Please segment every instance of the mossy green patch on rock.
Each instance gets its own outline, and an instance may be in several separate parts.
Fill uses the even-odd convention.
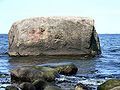
[[[59,76],[58,72],[54,69],[49,67],[37,66],[33,66],[29,67],[23,67],[17,68],[13,70],[11,70],[11,81],[14,82],[18,82],[16,83],[21,82],[34,82],[36,80],[42,78],[40,79],[45,79],[46,81],[50,81],[50,82],[55,80],[56,77],[60,77]]]
[[[32,67],[38,70],[42,71],[43,75],[43,78],[48,81],[54,81],[56,77],[59,77],[58,71],[54,69],[49,67],[38,66],[34,66]]]
[[[16,83],[27,82],[32,82],[37,79],[40,78],[42,78],[43,74],[43,72],[39,70],[35,69],[31,67],[21,67],[11,70],[11,80],[13,83],[16,82],[14,83],[18,82]]]
[[[41,66],[48,67],[55,69],[59,74],[68,75],[73,75],[77,73],[78,69],[74,64],[70,62],[65,62],[67,63],[52,63],[44,64]]]
[[[112,79],[110,80],[109,80],[100,85],[99,85],[97,89],[100,90],[113,90],[113,88],[120,86],[120,80],[116,79]],[[120,88],[118,89],[120,90]]]

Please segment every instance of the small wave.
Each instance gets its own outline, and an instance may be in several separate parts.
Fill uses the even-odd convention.
[[[4,55],[8,55],[8,52],[0,52],[0,56]]]
[[[115,49],[109,50],[111,52],[120,52],[120,48]]]

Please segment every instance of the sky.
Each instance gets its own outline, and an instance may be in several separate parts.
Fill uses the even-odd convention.
[[[99,34],[112,34],[110,33],[120,34],[120,0],[0,0],[0,34],[7,34],[9,31],[11,26],[15,21],[20,20],[27,18],[43,16],[74,16],[89,17],[93,18],[95,20],[95,24],[96,30]]]

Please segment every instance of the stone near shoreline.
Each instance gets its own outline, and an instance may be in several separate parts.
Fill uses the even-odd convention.
[[[62,89],[56,86],[46,86],[44,90],[62,90]]]
[[[49,67],[55,69],[59,74],[66,75],[73,75],[77,73],[78,69],[73,63],[69,62],[64,62],[66,63],[53,63],[43,64],[39,66]]]
[[[35,66],[31,67],[23,67],[17,68],[13,70],[11,70],[11,81],[16,83],[17,81],[17,83],[21,82],[19,83],[24,82],[33,82],[38,79],[40,78],[50,82],[55,80],[56,77],[59,77],[59,75],[57,71],[51,68],[46,67],[42,67]]]
[[[13,85],[10,85],[6,87],[5,90],[20,90],[17,86]]]
[[[75,90],[92,90],[90,88],[81,83],[79,83],[75,86]]]
[[[44,80],[40,79],[36,79],[38,80],[35,80],[32,84],[35,86],[36,90],[43,90],[49,83]]]
[[[11,70],[11,80],[13,83],[30,82],[34,82],[35,80],[42,79],[49,82],[54,81],[55,81],[55,78],[59,78],[59,74],[68,75],[72,75],[78,72],[76,71],[78,70],[76,66],[72,63],[57,63],[59,64],[54,63],[52,64],[48,64],[44,65],[46,64],[41,65],[31,66],[21,67]]]
[[[71,55],[88,56],[93,56],[97,55],[101,53],[100,46],[100,44],[98,36],[96,32],[94,24],[94,20],[89,18],[81,17],[35,17],[37,18],[32,18],[26,19],[19,21],[15,22],[12,26],[9,32],[9,50],[8,54],[11,56],[18,56],[43,55]]]
[[[11,71],[11,82],[14,83],[18,84],[19,88],[21,88],[21,90],[33,90],[31,89],[36,90],[62,90],[61,88],[57,87],[58,86],[51,84],[54,83],[55,79],[55,78],[59,78],[61,76],[59,76],[60,74],[67,75],[72,75],[76,74],[78,69],[77,68],[73,63],[69,62],[67,64],[67,62],[65,63],[51,63],[39,65],[29,66],[19,67],[12,70]]]
[[[31,66],[19,67],[15,69],[11,70],[11,82],[17,84],[18,87],[22,90],[63,90],[60,87],[56,86],[54,80],[55,82],[55,78],[59,78],[60,73],[61,74],[66,75],[72,75],[76,74],[78,69],[77,68],[74,64],[70,62],[65,62],[67,63],[51,63],[39,65]],[[11,87],[13,86],[8,86]],[[8,89],[11,90],[13,89]],[[8,88],[7,86],[6,88]]]
[[[97,90],[120,90],[120,80],[118,79],[112,79],[108,80],[102,84],[98,86]]]
[[[28,82],[24,82],[19,85],[19,86],[21,90],[37,90],[34,85]]]
[[[45,81],[39,79],[37,80],[36,81],[32,83],[28,82],[21,82],[23,83],[16,85],[18,86],[12,85],[8,86],[4,89],[7,90],[63,90],[61,88],[55,85],[49,83]]]
[[[41,79],[39,79],[33,82],[34,87],[35,85],[36,90],[63,90],[61,88],[57,86],[47,82]]]

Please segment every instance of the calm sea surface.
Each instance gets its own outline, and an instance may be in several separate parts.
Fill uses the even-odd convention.
[[[112,78],[120,78],[120,35],[118,34],[101,34],[99,35],[100,39],[102,54],[98,57],[97,57],[90,59],[82,59],[75,57],[65,57],[67,58],[60,57],[56,58],[52,57],[26,57],[12,58],[7,55],[8,47],[8,35],[6,34],[0,34],[0,88],[1,86],[0,90],[5,90],[1,87],[4,87],[10,83],[10,81],[9,70],[20,66],[31,65],[36,65],[46,63],[63,62],[73,62],[79,69],[78,73],[74,76],[61,76],[61,78],[57,78],[56,80],[56,84],[67,90],[72,90],[69,88],[73,88],[75,84],[79,83],[80,82],[87,85],[93,89],[91,90],[96,90],[97,85],[99,85],[105,81]]]

